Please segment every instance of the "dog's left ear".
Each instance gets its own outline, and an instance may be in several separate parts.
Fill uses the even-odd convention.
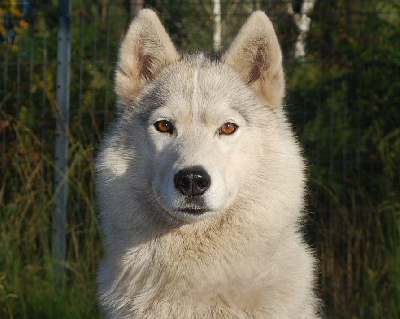
[[[262,11],[255,11],[248,19],[231,45],[229,49],[222,57],[222,61],[228,65],[237,72],[244,82],[250,86],[264,103],[273,108],[280,108],[282,104],[282,100],[284,96],[285,86],[284,74],[282,64],[282,53],[272,23]]]

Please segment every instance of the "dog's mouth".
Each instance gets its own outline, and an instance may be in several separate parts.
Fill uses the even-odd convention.
[[[204,199],[200,198],[195,198],[187,197],[181,198],[174,203],[169,203],[162,200],[162,198],[157,196],[153,202],[152,202],[156,211],[157,211],[163,215],[167,215],[168,217],[181,222],[195,222],[203,219],[209,216],[215,212],[205,203]]]
[[[177,211],[185,214],[196,215],[200,215],[204,214],[208,212],[208,210],[204,208],[185,208],[181,209],[178,209]]]
[[[203,198],[200,198],[187,196],[174,208],[175,214],[183,215],[186,216],[186,215],[199,218],[203,215],[207,214],[210,210],[208,206],[206,204]]]
[[[172,218],[182,222],[196,222],[206,218],[207,217],[213,214],[214,212],[209,209],[205,207],[178,207],[171,209],[165,208],[167,207],[162,207],[162,210]]]
[[[181,210],[167,211],[165,212],[172,217],[177,220],[188,223],[197,222],[206,218],[215,213],[211,211],[204,209],[179,209]]]

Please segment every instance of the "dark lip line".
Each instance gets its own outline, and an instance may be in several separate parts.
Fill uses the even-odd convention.
[[[178,208],[174,210],[177,213],[181,213],[195,216],[199,216],[208,212],[210,212],[210,210],[209,209],[195,208]],[[161,211],[162,211],[168,215],[174,217],[172,212],[170,212],[167,208],[162,205],[157,201],[157,205]]]
[[[176,211],[179,212],[181,212],[194,215],[200,215],[205,213],[209,211],[210,210],[204,209],[196,209],[185,208],[181,209],[177,209]]]

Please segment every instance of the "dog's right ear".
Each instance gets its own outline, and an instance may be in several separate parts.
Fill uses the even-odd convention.
[[[131,24],[127,33],[121,45],[119,53],[119,58],[115,73],[115,91],[118,97],[120,107],[128,105],[130,101],[134,100],[147,83],[151,81],[162,69],[180,58],[171,40],[156,14],[156,13],[149,9],[144,9],[139,12]]]

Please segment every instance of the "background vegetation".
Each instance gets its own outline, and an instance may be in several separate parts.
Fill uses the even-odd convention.
[[[288,12],[288,1],[236,1],[222,0],[222,46],[226,47],[252,9],[263,9],[272,18],[284,49],[287,78],[287,109],[308,159],[310,184],[307,229],[307,239],[316,249],[320,262],[320,291],[329,318],[400,318],[400,111],[400,4],[395,0],[317,0],[311,14],[311,29],[307,36],[307,54],[303,59],[294,58],[294,47],[299,31],[295,24],[302,1],[291,1],[295,12]],[[56,108],[55,88],[58,13],[57,0],[31,1],[4,0],[0,5],[0,167],[1,173],[0,196],[0,318],[101,318],[95,302],[95,271],[102,251],[94,197],[94,180],[93,157],[114,110],[114,96],[112,90],[112,73],[119,41],[131,18],[129,2],[100,0],[73,1],[72,38],[70,145],[68,179],[69,183],[67,277],[62,289],[57,289],[53,281],[51,235],[54,192],[53,188],[55,112]],[[144,3],[159,12],[174,41],[181,50],[194,51],[200,49],[212,52],[212,1],[194,0],[149,0]]]

